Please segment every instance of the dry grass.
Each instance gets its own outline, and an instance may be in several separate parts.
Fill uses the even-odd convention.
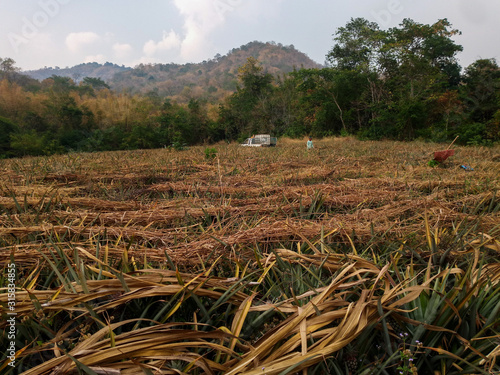
[[[184,373],[265,374],[305,371],[331,358],[341,362],[347,347],[376,333],[392,341],[395,332],[373,327],[393,312],[409,326],[430,319],[424,326],[427,331],[456,334],[452,317],[474,297],[494,293],[500,279],[499,257],[500,209],[500,148],[455,147],[455,155],[435,169],[427,165],[434,151],[445,147],[426,143],[361,142],[350,138],[317,140],[313,151],[306,152],[304,141],[282,140],[277,148],[256,149],[220,144],[215,160],[206,160],[203,146],[183,151],[161,150],[68,155],[0,161],[0,268],[14,260],[18,270],[17,312],[37,326],[51,320],[51,339],[33,348],[27,342],[24,356],[49,353],[39,366],[26,374],[70,373],[77,369],[89,373]],[[496,353],[490,350],[470,360],[477,367],[495,369]],[[437,302],[452,276],[466,297],[452,290],[442,306]],[[437,306],[443,327],[434,326],[422,304]],[[386,354],[369,365],[381,367],[394,360],[390,342]],[[257,337],[240,339],[249,321],[259,328]],[[425,349],[452,358],[451,347]],[[83,323],[78,328],[56,319],[62,315]],[[149,316],[146,311],[161,302],[168,306]],[[274,314],[280,317],[273,326],[260,328]],[[421,328],[411,329],[415,341],[425,336]],[[224,328],[215,317],[234,316]],[[186,313],[190,323],[170,319]],[[135,302],[138,316],[125,316]],[[498,311],[489,301],[487,311],[494,316]],[[184,308],[194,301],[197,313]],[[201,301],[215,301],[213,311]],[[471,165],[475,171],[462,170],[461,164]],[[86,335],[87,325],[95,327],[91,336]],[[183,371],[175,369],[174,363],[183,363]],[[477,319],[490,325],[487,315]],[[6,294],[0,294],[0,303],[6,303]],[[302,282],[306,274],[312,281]]]
[[[500,199],[496,194],[499,184],[500,166],[495,157],[500,152],[498,148],[458,148],[455,155],[442,167],[433,169],[426,165],[434,149],[441,147],[426,143],[361,142],[347,138],[318,141],[314,152],[305,152],[302,142],[283,140],[277,149],[247,149],[232,145],[219,145],[217,161],[205,161],[202,147],[180,152],[165,150],[69,155],[46,158],[3,161],[0,204],[4,211],[0,233],[4,247],[20,245],[24,252],[29,252],[30,244],[38,250],[41,241],[50,237],[82,242],[104,237],[115,245],[131,246],[131,254],[144,252],[156,259],[168,251],[175,263],[198,262],[214,251],[224,254],[236,247],[242,250],[252,248],[254,244],[285,243],[298,239],[298,232],[308,239],[318,236],[321,230],[332,234],[328,241],[347,243],[354,232],[356,241],[365,242],[375,234],[389,233],[395,238],[405,238],[411,233],[424,234],[424,213],[432,226],[450,228],[455,223],[482,217],[478,232],[489,233],[499,224],[497,209]],[[467,172],[460,168],[461,163],[473,166],[474,172]],[[10,257],[4,251],[0,261],[3,265]],[[485,214],[486,206],[493,208]]]

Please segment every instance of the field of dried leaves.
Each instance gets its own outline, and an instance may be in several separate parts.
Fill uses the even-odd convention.
[[[5,270],[15,263],[16,367],[10,366],[8,356],[0,357],[0,373],[50,374],[55,373],[118,374],[323,374],[462,373],[498,373],[500,366],[500,239],[500,148],[455,147],[455,155],[436,168],[428,166],[434,151],[447,146],[426,143],[362,142],[348,137],[315,141],[315,149],[307,152],[303,141],[281,140],[276,148],[251,149],[227,144],[178,151],[169,149],[68,155],[0,161],[0,267]],[[3,336],[0,347],[7,347],[8,277],[0,278]]]

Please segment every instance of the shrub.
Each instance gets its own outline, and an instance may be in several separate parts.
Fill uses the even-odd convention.
[[[204,151],[205,155],[205,159],[210,160],[216,159],[215,158],[217,154],[217,150],[218,149],[214,148],[207,147]]]
[[[492,144],[492,140],[488,138],[487,133],[487,128],[485,124],[481,123],[469,123],[461,126],[459,130],[460,139],[461,143],[469,145],[480,146],[488,146]]]

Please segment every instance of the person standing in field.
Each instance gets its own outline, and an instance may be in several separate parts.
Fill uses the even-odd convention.
[[[308,141],[307,142],[307,149],[309,150],[314,148],[313,141],[312,142],[312,137],[309,137]]]

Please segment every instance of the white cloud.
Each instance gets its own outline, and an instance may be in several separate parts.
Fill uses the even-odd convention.
[[[143,49],[144,53],[148,56],[154,56],[155,54],[171,50],[180,47],[181,43],[180,37],[172,30],[168,33],[163,31],[163,37],[161,41],[157,42],[150,40],[144,45]]]
[[[181,58],[185,61],[199,61],[208,56],[213,50],[213,46],[210,40],[210,34],[216,29],[222,26],[225,22],[227,15],[241,5],[242,0],[216,0],[212,1],[200,0],[173,0],[174,4],[184,18],[184,35],[181,45]]]
[[[90,45],[95,43],[101,40],[100,36],[93,32],[80,32],[76,33],[70,33],[66,38],[66,45],[70,51],[74,53],[80,51],[80,49],[86,45]]]
[[[208,58],[219,52],[212,41],[213,34],[226,26],[226,22],[229,17],[243,18],[249,9],[254,15],[264,15],[270,13],[274,16],[279,15],[278,10],[284,0],[274,0],[276,5],[269,5],[267,0],[255,0],[258,4],[254,5],[243,0],[169,0],[177,9],[183,20],[183,31],[172,30],[168,32],[164,31],[161,41],[150,40],[144,44],[143,51],[147,61],[171,59],[179,63],[198,62]]]
[[[122,59],[126,58],[131,55],[133,51],[133,47],[129,44],[114,43],[112,47],[114,54],[118,59]]]

